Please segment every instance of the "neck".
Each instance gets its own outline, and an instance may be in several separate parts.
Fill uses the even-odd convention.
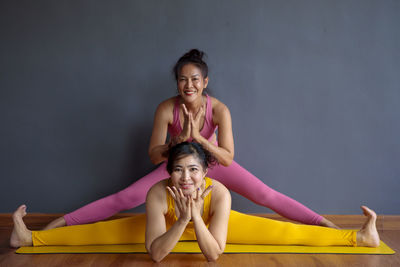
[[[193,112],[191,113],[196,114],[200,108],[203,104],[203,96],[198,97],[195,101],[188,103],[184,103],[189,112]]]

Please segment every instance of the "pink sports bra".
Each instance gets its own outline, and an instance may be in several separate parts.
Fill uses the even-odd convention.
[[[207,99],[206,108],[205,120],[204,125],[200,132],[201,135],[205,138],[209,140],[212,138],[217,128],[217,126],[213,124],[211,98],[206,94]],[[173,137],[178,136],[181,132],[183,130],[180,123],[179,100],[180,96],[178,95],[176,98],[173,113],[173,120],[172,124],[168,125],[168,133]],[[192,139],[187,140],[192,142]]]

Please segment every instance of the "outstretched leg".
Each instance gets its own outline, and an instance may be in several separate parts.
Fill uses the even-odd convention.
[[[144,203],[147,192],[151,186],[161,180],[170,177],[166,169],[166,163],[163,163],[156,169],[121,191],[98,200],[88,204],[81,208],[53,221],[43,229],[46,230],[64,226],[67,225],[77,225],[90,223],[100,221],[110,217],[118,212],[136,207]]]
[[[145,234],[146,218],[145,214],[137,214],[131,217],[88,224],[62,227],[54,229],[38,231],[31,231],[27,228],[22,219],[26,214],[26,205],[21,205],[14,213],[13,217],[14,221],[14,228],[10,240],[10,245],[15,248],[23,246],[69,245],[94,245],[117,244],[145,243]]]
[[[28,230],[24,222],[23,223],[23,218],[26,214],[26,207],[25,205],[21,205],[14,213],[13,215],[13,219],[14,225],[10,240],[10,246],[13,247],[17,248],[23,246],[32,246],[32,234],[30,230]]]
[[[291,198],[281,193],[276,191],[269,187],[256,177],[233,160],[232,164],[227,167],[219,165],[209,168],[208,175],[224,184],[228,188],[258,204],[269,208],[286,218],[306,224],[328,226],[334,228],[338,228],[333,223],[319,215],[305,206]]]
[[[342,230],[316,226],[296,224],[269,219],[261,217],[248,215],[233,211],[231,211],[228,228],[227,243],[256,244],[283,245],[298,245],[321,246],[362,246],[375,247],[379,246],[379,236],[376,227],[376,214],[370,209],[363,207],[364,213],[367,217],[366,223],[359,231],[351,230]]]

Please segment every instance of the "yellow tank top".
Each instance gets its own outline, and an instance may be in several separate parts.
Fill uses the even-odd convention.
[[[168,230],[177,220],[178,219],[175,212],[175,204],[174,200],[170,194],[168,190],[167,191],[167,200],[168,210],[165,216],[167,229]],[[203,211],[202,218],[205,223],[207,227],[209,226],[210,214],[211,192],[204,198]],[[193,222],[189,222],[180,240],[196,240],[196,239]],[[208,186],[212,185],[212,181],[209,177],[205,177],[205,181],[206,183],[205,188],[209,187]],[[170,181],[169,179],[168,185],[171,186]]]

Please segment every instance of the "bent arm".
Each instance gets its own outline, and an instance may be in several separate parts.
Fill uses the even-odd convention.
[[[165,257],[169,254],[176,245],[183,233],[188,223],[181,220],[178,220],[170,229],[160,236],[153,240],[148,251],[150,253],[151,257],[154,261],[159,262]]]
[[[170,253],[177,243],[182,235],[189,221],[179,220],[166,232],[166,224],[164,214],[165,204],[165,194],[160,191],[166,189],[158,184],[149,191],[146,200],[146,232],[145,245],[148,252],[154,261],[159,262]]]
[[[218,162],[224,166],[228,166],[232,163],[234,156],[234,142],[233,137],[231,115],[229,110],[222,102],[218,102],[213,113],[213,118],[214,124],[218,125],[218,146],[214,144],[202,136],[200,135],[194,137],[194,139],[210,152],[217,158]]]
[[[203,254],[207,259],[209,261],[216,261],[218,258],[224,251],[226,243],[228,223],[230,211],[231,203],[231,197],[229,191],[225,187],[221,186],[220,188],[213,189],[213,197],[211,211],[211,219],[210,224],[208,229],[204,222],[201,218],[193,218],[195,231],[198,243],[201,250]]]
[[[168,106],[168,102],[162,102],[157,108],[154,118],[152,133],[148,152],[151,160],[153,164],[158,164],[166,160],[165,153],[169,150],[169,145],[166,141],[167,135],[168,125],[172,119],[172,109]]]

